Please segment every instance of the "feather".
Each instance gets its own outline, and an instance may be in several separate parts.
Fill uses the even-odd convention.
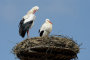
[[[40,36],[42,36],[44,32],[45,31],[41,31],[40,34]]]
[[[25,32],[23,24],[25,19],[24,18],[20,21],[19,26],[19,35],[23,37],[25,36],[26,30]]]

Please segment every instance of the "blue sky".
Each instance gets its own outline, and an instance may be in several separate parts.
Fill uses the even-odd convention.
[[[41,26],[44,22],[46,18],[50,19],[52,21],[53,25],[53,29],[51,33],[52,35],[55,34],[67,35],[71,37],[73,37],[74,40],[77,41],[78,44],[83,43],[83,45],[79,48],[83,48],[80,51],[80,53],[78,55],[79,60],[90,60],[90,42],[89,44],[90,40],[90,0],[51,0],[53,1],[49,0],[43,0],[45,1],[41,0],[0,0],[0,59],[3,60],[18,60],[18,59],[14,57],[16,56],[12,54],[12,49],[16,44],[20,42],[26,38],[26,35],[24,39],[19,36],[18,31],[18,26],[19,22],[22,18],[27,12],[30,9],[34,6],[39,6],[39,8],[40,8],[38,12],[36,12],[36,17],[35,24],[31,30],[30,31],[30,37],[34,37],[39,36],[38,31]]]

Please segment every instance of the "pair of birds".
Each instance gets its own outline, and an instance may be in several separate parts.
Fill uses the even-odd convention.
[[[39,7],[37,6],[35,6],[29,11],[28,12],[23,18],[20,22],[19,25],[19,33],[21,37],[24,37],[27,31],[27,36],[29,39],[29,29],[31,29],[34,24],[35,18],[36,18],[35,14],[39,9]],[[49,35],[52,30],[52,21],[51,23],[49,19],[46,19],[44,24],[43,24],[39,30],[39,34],[41,37],[45,37]]]

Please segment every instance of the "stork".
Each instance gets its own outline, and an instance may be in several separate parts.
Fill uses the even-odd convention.
[[[38,6],[34,6],[32,9],[27,12],[27,13],[22,19],[19,24],[19,35],[24,38],[24,37],[27,31],[27,36],[29,39],[29,29],[31,29],[34,24],[34,21],[36,17],[35,14],[36,10],[37,12],[39,8]]]
[[[52,30],[52,22],[48,19],[46,19],[44,23],[41,27],[39,31],[40,35],[39,33],[40,37],[48,37],[50,33]]]

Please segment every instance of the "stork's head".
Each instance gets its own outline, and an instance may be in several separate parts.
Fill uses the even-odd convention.
[[[45,22],[47,22],[51,24],[53,23],[48,19],[47,18]]]
[[[29,10],[25,16],[23,18],[27,19],[30,15],[31,14],[33,14],[40,9],[39,8],[38,6],[34,6],[31,10]]]
[[[34,6],[31,10],[31,14],[32,12],[33,14],[40,9],[39,8],[38,6]]]

